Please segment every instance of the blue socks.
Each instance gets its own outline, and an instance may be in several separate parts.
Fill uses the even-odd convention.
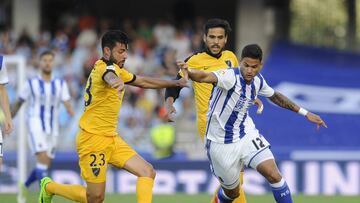
[[[273,195],[277,203],[293,203],[290,190],[287,184],[283,178],[282,178],[280,182],[278,183],[270,184],[270,185],[272,189]]]
[[[28,177],[25,183],[25,186],[28,188],[35,180],[36,182],[36,168],[34,168]]]
[[[220,187],[217,194],[217,197],[219,201],[219,203],[232,203],[233,201],[234,200],[230,198],[226,196],[226,195],[221,187]]]
[[[43,164],[37,163],[35,168],[32,171],[27,179],[25,183],[25,186],[28,187],[34,182],[37,180],[38,180],[40,184],[40,182],[43,177],[47,176],[47,172],[48,166]]]

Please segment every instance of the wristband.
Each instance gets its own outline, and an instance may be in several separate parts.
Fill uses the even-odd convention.
[[[305,116],[307,115],[308,111],[306,109],[302,108],[300,108],[298,112],[298,114]]]

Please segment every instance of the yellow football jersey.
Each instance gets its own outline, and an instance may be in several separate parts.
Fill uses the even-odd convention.
[[[117,90],[111,87],[104,81],[103,77],[106,72],[109,71],[115,72],[116,75],[124,81],[124,83],[129,83],[135,80],[136,76],[133,74],[115,64],[107,62],[105,59],[99,59],[95,64],[92,70],[87,82],[84,97],[85,105],[85,109],[80,119],[80,128],[86,132],[98,135],[109,136],[117,136],[117,131],[118,115],[122,103],[122,99],[125,91],[122,92],[121,98],[119,98]]]
[[[189,68],[200,70],[207,72],[209,72],[227,68],[232,67],[238,67],[239,65],[236,55],[232,52],[226,50],[222,52],[221,57],[217,58],[210,55],[204,51],[193,55],[186,60]],[[212,84],[205,83],[193,82],[192,86],[193,86],[195,96],[195,100],[197,115],[197,126],[199,134],[202,140],[203,140],[205,134],[206,128],[206,114],[208,110],[208,105],[213,86]]]

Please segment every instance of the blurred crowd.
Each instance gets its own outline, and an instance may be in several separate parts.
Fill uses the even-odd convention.
[[[56,30],[40,29],[38,35],[32,37],[25,28],[20,34],[16,35],[9,29],[0,30],[0,53],[4,55],[20,55],[25,57],[27,62],[26,73],[28,78],[37,75],[37,63],[39,54],[45,50],[52,50],[55,54],[55,66],[53,72],[54,76],[64,78],[69,85],[74,105],[77,110],[76,116],[72,119],[68,118],[64,110],[61,114],[61,123],[63,135],[66,141],[60,144],[60,148],[70,148],[77,131],[77,122],[83,110],[83,101],[82,96],[85,83],[95,61],[102,56],[99,40],[103,32],[109,29],[120,29],[126,32],[131,40],[129,47],[128,56],[125,67],[134,74],[151,76],[166,79],[173,79],[178,71],[175,60],[184,60],[193,53],[202,49],[202,27],[205,20],[200,17],[191,22],[186,20],[180,24],[175,24],[166,19],[161,19],[151,22],[146,19],[131,20],[125,18],[120,24],[108,19],[97,19],[91,16],[85,16],[79,17],[66,15],[61,17]],[[164,112],[164,90],[148,90],[132,87],[127,87],[119,119],[119,131],[126,141],[136,149],[144,151],[151,151],[150,129],[163,122]],[[180,102],[176,102],[177,117],[188,115],[190,119],[194,119],[192,100],[192,92],[189,88],[182,92]],[[10,99],[14,100],[17,94],[15,90],[16,82],[16,74],[15,70],[9,70],[10,86]]]

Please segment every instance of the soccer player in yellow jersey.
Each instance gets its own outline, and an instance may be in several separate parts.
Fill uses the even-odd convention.
[[[234,67],[238,67],[239,65],[237,58],[233,52],[224,49],[228,35],[231,30],[229,23],[225,20],[219,19],[210,19],[205,23],[203,40],[206,47],[204,51],[195,54],[189,57],[185,60],[189,68],[200,70],[207,72]],[[205,83],[201,83],[193,81],[192,85],[194,90],[197,116],[197,124],[198,132],[202,141],[204,140],[204,136],[206,129],[206,114],[208,110],[208,105],[213,86],[213,85]],[[173,105],[180,92],[181,88],[167,88],[165,94],[167,113],[168,111],[168,121],[172,122],[170,115],[176,111]],[[246,203],[245,194],[241,186],[240,189],[240,196],[233,201],[235,203]],[[215,203],[217,191],[215,191],[211,202]],[[262,107],[261,101],[257,99],[256,104],[257,106]],[[182,76],[181,72],[179,72],[177,79],[181,78]],[[240,178],[242,185],[243,173],[242,171]]]
[[[122,138],[118,136],[117,127],[118,114],[120,109],[124,92],[124,84],[127,84],[143,88],[151,88],[182,87],[186,86],[186,79],[174,80],[163,80],[146,77],[137,76],[127,71],[123,66],[127,57],[128,39],[125,33],[116,30],[106,32],[101,39],[103,57],[96,62],[88,79],[84,95],[85,105],[85,110],[80,120],[80,131],[77,136],[76,142],[79,159],[79,164],[81,171],[81,175],[86,182],[87,186],[58,184],[47,177],[43,178],[41,182],[41,189],[39,199],[39,203],[50,203],[52,199],[53,195],[59,195],[71,200],[79,202],[98,203],[103,201],[105,193],[106,172],[108,164],[124,169],[138,177],[136,188],[137,200],[138,203],[150,203],[152,200],[152,189],[155,176],[155,171],[152,166],[134,151]]]

